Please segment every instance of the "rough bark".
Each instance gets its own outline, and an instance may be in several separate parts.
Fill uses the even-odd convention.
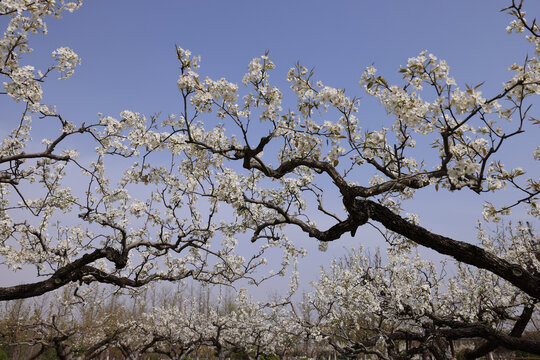
[[[401,235],[420,245],[430,248],[442,254],[448,255],[459,261],[491,272],[508,281],[529,295],[540,300],[540,276],[537,274],[533,274],[517,264],[513,264],[488,252],[480,247],[464,242],[455,240],[448,237],[436,234],[420,226],[414,224],[408,221],[381,205],[370,200],[356,200],[356,205],[362,213],[367,213],[370,218],[381,223],[384,227]]]
[[[115,263],[117,268],[122,268],[127,264],[126,259],[116,250],[112,248],[97,249],[91,253],[83,255],[82,257],[56,270],[52,276],[45,280],[32,283],[0,288],[0,301],[20,299],[39,296],[59,288],[73,281],[78,281],[87,275],[102,274],[104,278],[106,273],[87,265],[99,259],[106,258]]]

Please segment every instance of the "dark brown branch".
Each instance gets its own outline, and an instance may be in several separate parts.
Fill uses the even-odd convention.
[[[464,356],[465,360],[472,360],[484,356],[498,348],[500,344],[497,340],[486,341],[488,340],[484,341],[475,348],[464,352]],[[534,306],[526,306],[523,310],[518,320],[511,331],[508,335],[514,337],[520,337],[523,333],[527,325],[531,318],[534,311]]]
[[[73,281],[81,280],[86,274],[84,269],[88,270],[87,265],[99,259],[106,258],[114,263],[118,266],[125,266],[126,261],[122,255],[116,250],[112,248],[97,249],[94,252],[84,255],[80,258],[60,268],[48,279],[34,283],[17,285],[13,286],[0,288],[0,301],[28,298],[41,295],[59,288]]]
[[[531,273],[517,264],[513,264],[488,252],[480,247],[433,233],[422,227],[411,223],[379,204],[369,200],[355,200],[356,206],[365,213],[369,214],[370,218],[383,224],[387,229],[395,232],[418,244],[428,247],[442,254],[448,255],[461,262],[474,266],[478,268],[485,269],[501,277],[531,296],[540,300],[540,276],[531,274]]]

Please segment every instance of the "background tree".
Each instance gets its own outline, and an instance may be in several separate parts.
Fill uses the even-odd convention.
[[[380,253],[373,256],[365,255],[361,249],[352,251],[348,257],[333,262],[328,270],[323,270],[309,301],[318,312],[314,321],[301,323],[320,339],[324,339],[344,356],[355,356],[361,354],[372,354],[381,359],[407,359],[427,352],[437,359],[448,359],[457,357],[453,344],[455,340],[475,338],[483,340],[462,353],[465,358],[472,359],[483,356],[500,347],[510,350],[518,350],[536,354],[540,352],[540,344],[536,341],[523,336],[526,328],[531,326],[531,318],[539,312],[538,300],[523,293],[508,282],[485,270],[457,263],[455,274],[446,273],[447,264],[442,267],[421,258],[416,251],[410,248],[388,251],[388,264],[382,264]],[[490,236],[481,228],[479,235],[480,242],[494,253],[499,255],[519,249],[522,243],[534,243],[532,229],[523,224],[512,227],[506,227],[498,233]]]

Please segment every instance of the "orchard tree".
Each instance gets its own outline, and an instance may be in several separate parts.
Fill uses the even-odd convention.
[[[256,277],[256,269],[265,263],[264,252],[275,246],[285,251],[279,274],[303,252],[287,237],[288,228],[295,227],[319,242],[321,247],[346,235],[355,236],[358,228],[369,223],[379,223],[392,248],[409,247],[411,241],[501,278],[533,299],[540,300],[540,271],[536,236],[518,246],[514,252],[499,253],[483,245],[454,239],[428,230],[414,215],[405,215],[405,202],[421,190],[470,191],[480,194],[513,187],[516,200],[500,207],[486,202],[484,218],[494,220],[523,205],[532,217],[539,217],[539,180],[525,176],[525,169],[505,167],[497,156],[512,138],[533,136],[535,122],[529,122],[530,107],[540,91],[540,66],[537,56],[524,56],[522,65],[510,65],[515,74],[497,92],[483,96],[480,86],[462,88],[450,74],[448,63],[424,51],[398,70],[403,79],[399,85],[391,84],[372,67],[367,68],[359,81],[366,94],[377,98],[393,121],[392,127],[367,131],[358,117],[360,98],[314,80],[314,72],[299,64],[286,74],[297,106],[292,110],[282,109],[283,92],[269,82],[274,64],[267,54],[252,60],[243,79],[244,91],[226,79],[214,80],[198,75],[200,59],[179,46],[176,51],[180,67],[178,85],[183,111],[166,119],[150,118],[133,111],[123,111],[118,119],[102,115],[96,123],[86,124],[64,119],[54,106],[42,104],[41,82],[56,69],[67,79],[80,60],[70,48],[61,48],[52,53],[57,63],[43,72],[20,64],[20,58],[29,51],[28,38],[32,32],[46,32],[44,17],[78,9],[80,2],[20,1],[0,2],[0,13],[10,20],[1,42],[0,74],[4,77],[4,94],[23,106],[12,132],[0,143],[0,250],[2,265],[14,270],[33,265],[41,279],[34,283],[0,288],[0,301],[40,295],[73,283],[107,283],[122,288],[136,288],[158,280],[176,281],[188,277],[212,283],[228,283],[246,277],[257,283],[266,277]],[[524,33],[540,54],[540,31],[534,20],[526,19],[521,2],[513,2],[505,10],[513,16],[508,32]],[[59,124],[58,134],[37,144],[32,139],[32,122],[35,117]],[[241,257],[235,249],[245,233],[261,246],[250,258]],[[94,151],[95,160],[86,162],[78,158],[86,143]],[[316,223],[323,217],[334,224],[324,229]],[[68,149],[76,136],[81,149]],[[531,155],[540,160],[540,146]],[[341,203],[336,208],[334,198],[338,192]],[[81,173],[73,180],[66,174]]]
[[[380,253],[370,257],[361,250],[354,250],[346,257],[332,262],[328,270],[323,270],[320,279],[313,285],[314,290],[309,296],[308,302],[312,304],[316,314],[314,319],[299,322],[320,341],[326,341],[343,356],[352,357],[362,354],[372,354],[382,360],[393,359],[409,359],[420,354],[430,353],[436,359],[448,359],[457,357],[453,342],[460,339],[478,338],[476,345],[462,350],[464,359],[474,359],[485,355],[498,348],[540,354],[540,342],[523,336],[527,327],[531,327],[531,318],[540,311],[539,300],[526,294],[507,281],[488,271],[460,263],[455,263],[456,273],[450,276],[444,268],[421,258],[414,249],[405,247],[400,249],[390,248],[387,253],[388,261],[383,264]],[[528,225],[519,224],[514,227],[507,227],[498,233],[490,236],[480,228],[478,239],[481,244],[495,254],[516,260],[528,255],[514,253],[528,243],[539,242]]]
[[[248,278],[255,282],[283,273],[285,268],[300,254],[286,239],[265,245],[246,258],[236,253],[237,234],[245,232],[249,225],[242,223],[242,219],[226,219],[218,213],[219,202],[227,186],[219,183],[222,158],[210,156],[199,145],[186,142],[183,135],[175,131],[166,132],[156,118],[147,119],[142,115],[128,111],[123,112],[121,121],[107,116],[92,124],[74,122],[63,118],[53,105],[44,105],[41,83],[56,70],[62,79],[69,79],[80,60],[74,51],[64,46],[51,53],[56,62],[44,71],[19,63],[23,55],[32,51],[28,44],[30,35],[40,32],[46,34],[45,18],[76,10],[82,4],[78,1],[0,1],[0,15],[10,18],[0,43],[0,76],[4,79],[2,95],[10,97],[22,107],[21,118],[9,120],[15,128],[0,142],[0,265],[13,271],[34,266],[40,279],[36,282],[0,288],[0,300],[20,299],[41,295],[71,283],[88,284],[95,282],[111,284],[120,288],[138,288],[159,280],[176,281],[187,277],[210,283],[230,283],[241,278]],[[283,268],[272,275],[253,277],[256,269],[267,262],[263,256],[265,250],[280,245],[284,248]],[[32,132],[32,122],[36,119],[58,129],[50,140]],[[79,152],[68,147],[76,145],[86,158],[93,155],[93,160],[85,162],[79,159]],[[220,132],[217,128],[214,134],[202,136],[209,141]],[[125,170],[118,177],[119,160]],[[174,124],[177,120],[172,116],[165,123]],[[116,170],[106,172],[107,163]],[[164,161],[163,153],[168,154],[170,161]],[[152,157],[159,151],[160,158]],[[215,238],[219,243],[210,243]]]
[[[127,343],[138,344],[138,351],[125,352],[126,356],[133,353],[155,353],[165,355],[173,359],[178,359],[189,354],[193,358],[200,348],[211,348],[218,359],[224,359],[238,356],[255,360],[274,355],[284,357],[291,354],[291,350],[297,350],[302,345],[300,334],[305,331],[292,314],[286,304],[267,304],[254,301],[248,297],[245,290],[241,290],[234,299],[226,299],[220,296],[206,309],[201,309],[195,297],[184,298],[176,303],[152,308],[145,312],[141,318],[132,322],[128,320],[122,327],[130,329],[117,338]],[[129,348],[122,344],[120,348]]]
[[[84,301],[72,295],[74,284],[69,284],[61,291],[56,291],[57,297],[48,310],[43,308],[42,301],[22,300],[4,302],[5,308],[0,310],[0,347],[11,357],[35,358],[53,351],[62,359],[93,359],[99,356],[120,355],[127,359],[137,359],[153,356],[178,360],[189,356],[193,358],[213,354],[222,359],[238,356],[255,360],[275,355],[281,358],[303,350],[302,334],[307,330],[297,321],[286,304],[267,304],[252,301],[244,291],[239,291],[235,298],[218,297],[211,300],[207,307],[200,307],[200,297],[187,295],[185,289],[168,297],[161,297],[152,305],[146,296],[140,296],[125,303],[125,297],[100,290],[95,285],[84,294]]]
[[[25,299],[3,302],[0,311],[0,348],[11,358],[35,359],[54,354],[61,359],[93,359],[104,353],[118,351],[112,346],[120,335],[129,330],[125,325],[127,318],[134,319],[140,316],[136,310],[141,309],[125,309],[119,301],[119,296],[111,296],[94,285],[79,294],[85,297],[85,301],[73,296],[75,284],[69,284],[60,290],[43,298]]]
[[[358,117],[359,99],[315,80],[313,72],[298,64],[288,72],[287,79],[297,99],[297,110],[282,110],[282,92],[270,83],[269,75],[274,66],[267,54],[250,62],[249,71],[242,80],[248,92],[240,98],[238,86],[223,79],[201,78],[197,72],[200,59],[180,47],[176,51],[182,68],[178,83],[184,106],[180,117],[164,121],[181,142],[177,143],[170,136],[165,143],[195,145],[200,153],[199,162],[211,167],[213,159],[219,159],[221,172],[216,194],[218,200],[231,205],[243,224],[252,230],[252,241],[281,241],[289,227],[295,227],[322,243],[321,247],[348,234],[354,237],[358,228],[373,220],[390,232],[401,236],[392,246],[413,242],[501,277],[533,298],[540,299],[540,276],[538,258],[528,256],[523,260],[498,255],[484,247],[431,232],[413,215],[403,215],[404,202],[417,192],[431,187],[453,191],[471,191],[478,194],[499,191],[507,186],[516,189],[515,201],[499,208],[487,202],[482,216],[488,220],[497,220],[517,205],[525,205],[530,216],[537,218],[540,214],[537,199],[540,183],[531,177],[525,178],[523,168],[506,168],[496,156],[510,139],[533,132],[537,121],[528,121],[530,108],[540,91],[540,65],[537,57],[526,57],[522,65],[511,65],[515,75],[504,83],[499,92],[483,97],[479,86],[460,88],[450,74],[447,63],[424,51],[398,70],[404,79],[400,85],[391,85],[371,67],[367,68],[359,82],[367,94],[378,99],[394,122],[392,127],[365,132]],[[514,18],[507,31],[525,33],[538,55],[540,51],[540,31],[534,20],[527,20],[521,3],[514,2],[506,9]],[[539,254],[535,237],[516,250],[523,254]],[[337,209],[324,200],[339,193],[343,207]],[[315,221],[322,216],[335,223],[327,228],[320,228]],[[364,183],[360,182],[370,170],[374,175]],[[540,160],[540,147],[536,147],[533,158]],[[213,113],[217,119],[214,123],[206,120]],[[423,154],[422,158],[413,157],[412,153]]]

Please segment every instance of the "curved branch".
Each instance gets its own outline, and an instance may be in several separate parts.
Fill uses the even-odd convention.
[[[490,352],[496,349],[500,344],[498,340],[485,341],[480,344],[474,349],[466,350],[464,353],[464,360],[472,360],[486,355]],[[522,334],[531,318],[534,311],[534,306],[527,306],[523,309],[522,313],[509,334],[509,336],[519,338]]]
[[[13,286],[0,288],[0,301],[28,298],[41,295],[59,288],[73,281],[81,280],[86,274],[84,270],[90,268],[87,265],[99,259],[106,258],[118,265],[126,262],[122,261],[123,257],[118,251],[112,248],[97,249],[94,252],[84,255],[80,258],[60,268],[48,279],[34,283],[17,285]]]
[[[383,206],[370,200],[356,200],[357,207],[363,210],[372,219],[379,222],[389,230],[393,231],[403,236],[416,243],[432,249],[442,254],[448,255],[461,262],[480,268],[485,269],[501,277],[531,296],[540,300],[540,276],[536,274],[531,273],[517,264],[513,264],[488,252],[480,247],[433,233],[422,227],[411,223]]]

